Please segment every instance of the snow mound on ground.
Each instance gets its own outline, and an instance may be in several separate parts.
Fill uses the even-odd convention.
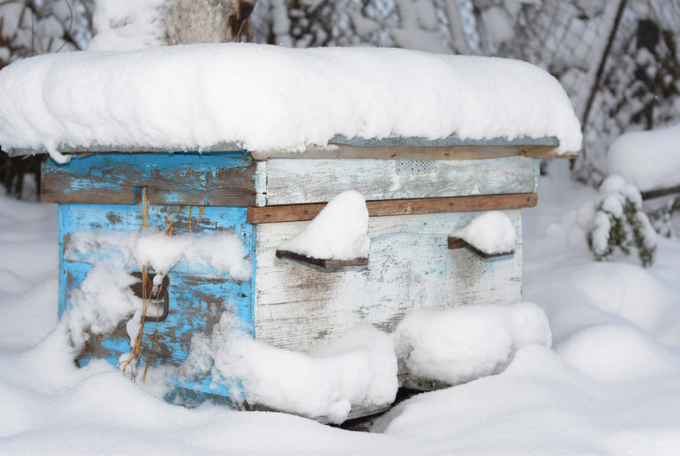
[[[461,229],[455,231],[450,235],[462,239],[484,253],[489,254],[496,254],[514,251],[517,237],[516,229],[508,216],[501,212],[495,211],[490,211],[473,219],[471,223]]]
[[[605,312],[622,318],[644,330],[658,342],[669,347],[680,347],[680,333],[676,330],[680,325],[680,295],[677,288],[672,288],[648,271],[634,265],[623,263],[594,263],[585,265],[567,276],[574,289],[580,290],[591,306]]]
[[[365,198],[358,192],[351,190],[342,193],[331,200],[328,204],[308,225],[302,232],[284,242],[279,246],[278,250],[286,250],[313,258],[324,259],[349,260],[360,258],[369,258],[370,240],[368,234],[369,215],[367,210]]]
[[[203,358],[214,356],[215,372],[226,378],[238,378],[249,403],[268,406],[276,410],[294,413],[313,418],[324,417],[335,424],[345,421],[353,405],[380,406],[393,402],[398,388],[397,375],[397,363],[391,338],[369,325],[354,328],[318,352],[308,354],[280,349],[255,340],[249,335],[235,329],[228,315],[223,315],[208,345],[214,352],[203,343],[204,354],[191,356],[193,364],[209,365]]]
[[[560,356],[587,376],[602,381],[610,382],[630,381],[665,375],[677,375],[680,371],[677,358],[645,335],[642,331],[630,326],[619,324],[602,324],[584,328],[570,336],[557,347],[556,351]]]
[[[444,310],[422,309],[409,313],[396,328],[394,335],[398,353],[409,353],[405,363],[412,375],[438,380],[451,384],[459,383],[500,372],[507,366],[516,351],[526,345],[535,344],[551,347],[551,333],[547,317],[542,309],[529,302],[513,304],[468,305]]]
[[[163,47],[127,52],[97,51],[45,55],[18,61],[0,71],[0,142],[3,147],[50,151],[58,159],[57,150],[98,145],[119,150],[140,150],[147,148],[178,150],[201,150],[226,142],[237,142],[249,150],[278,150],[301,151],[312,145],[326,145],[335,135],[364,138],[415,137],[438,139],[455,135],[462,139],[477,140],[502,137],[557,137],[560,142],[559,152],[577,152],[581,146],[582,135],[570,101],[558,81],[542,69],[525,62],[495,58],[437,55],[399,49],[351,48],[290,49],[277,46],[231,43]]]
[[[641,131],[624,134],[612,143],[609,150],[609,161],[610,173],[619,175],[642,191],[647,191],[672,187],[680,185],[680,123],[676,125],[661,129],[649,131]]]

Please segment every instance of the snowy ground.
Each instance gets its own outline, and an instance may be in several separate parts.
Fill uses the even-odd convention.
[[[593,263],[580,230],[573,224],[577,208],[598,194],[568,180],[564,162],[551,166],[551,177],[542,179],[538,208],[524,210],[525,264],[524,298],[546,309],[553,335],[552,350],[532,344],[521,349],[505,372],[445,390],[416,396],[396,407],[373,426],[374,433],[353,432],[325,426],[303,418],[276,413],[235,412],[212,405],[190,410],[164,403],[125,378],[109,364],[94,362],[80,371],[73,366],[63,331],[57,330],[57,212],[55,206],[16,201],[0,195],[0,454],[391,454],[680,454],[680,241],[659,239],[658,261],[651,269],[640,269],[635,256],[610,263]]]

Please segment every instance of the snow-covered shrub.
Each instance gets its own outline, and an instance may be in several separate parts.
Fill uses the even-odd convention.
[[[669,199],[660,206],[648,213],[648,216],[655,230],[658,234],[667,238],[680,237],[680,197],[679,197]]]
[[[609,261],[617,247],[628,256],[631,252],[631,247],[635,247],[643,266],[647,267],[653,264],[656,251],[656,234],[647,216],[642,210],[642,198],[638,189],[632,185],[627,184],[621,176],[612,175],[603,182],[600,188],[600,195],[592,204],[591,209],[586,211],[591,214],[589,227],[586,234],[587,242],[597,261]]]

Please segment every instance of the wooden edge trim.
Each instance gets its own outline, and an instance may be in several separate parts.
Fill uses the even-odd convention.
[[[481,145],[429,146],[412,147],[408,146],[381,146],[375,147],[340,144],[330,144],[324,147],[310,146],[302,153],[282,150],[252,151],[251,154],[255,160],[264,160],[272,158],[337,159],[379,159],[412,160],[475,160],[519,156],[534,158],[548,158],[571,159],[577,157],[576,153],[567,152],[562,154],[557,153],[558,147],[551,145]]]
[[[680,185],[677,186],[663,189],[652,190],[643,192],[640,192],[643,200],[653,199],[658,197],[670,195],[676,193],[680,193]]]
[[[285,258],[326,269],[334,269],[361,266],[367,266],[369,261],[368,258],[358,258],[350,260],[321,259],[307,256],[285,250],[276,250],[276,258]]]
[[[498,210],[528,208],[536,206],[538,199],[538,195],[533,193],[525,194],[489,195],[440,198],[370,201],[366,203],[370,217],[415,214]],[[312,220],[325,207],[327,203],[255,207],[248,207],[246,221],[251,224],[285,222]]]
[[[451,387],[454,385],[442,381],[413,376],[408,373],[398,374],[398,384],[400,388],[406,388],[425,392],[430,391],[434,391]]]
[[[466,249],[484,259],[488,259],[513,255],[516,252],[513,250],[506,252],[499,253],[493,254],[489,254],[478,249],[464,240],[453,236],[448,236],[448,248],[451,249],[466,248]]]

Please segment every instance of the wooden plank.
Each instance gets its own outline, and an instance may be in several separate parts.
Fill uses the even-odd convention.
[[[472,196],[446,198],[436,198],[405,200],[373,201],[367,201],[366,205],[369,212],[369,216],[374,217],[413,214],[419,214],[474,211],[516,209],[536,206],[538,199],[538,195],[534,193],[526,194]],[[257,207],[248,207],[247,223],[256,224],[313,220],[327,203],[315,204]]]
[[[662,189],[649,190],[644,192],[640,192],[643,200],[652,199],[677,193],[680,193],[680,185],[676,186]]]
[[[276,250],[276,258],[285,258],[324,269],[333,270],[340,270],[344,268],[367,266],[369,261],[368,258],[357,258],[350,260],[346,260],[324,259],[311,257],[284,250]]]
[[[513,251],[491,254],[482,251],[477,248],[473,245],[460,238],[449,236],[448,239],[448,249],[455,249],[464,248],[484,259],[496,258],[499,257],[513,255],[514,253],[514,249]]]
[[[278,347],[295,350],[311,350],[320,347],[359,324],[371,324],[390,333],[409,311],[420,308],[447,308],[459,305],[521,300],[522,250],[520,210],[509,210],[503,212],[510,217],[517,230],[516,254],[509,257],[480,261],[464,251],[447,249],[447,238],[450,233],[469,224],[481,212],[442,213],[370,218],[369,230],[371,241],[369,267],[332,274],[275,257],[276,248],[285,240],[301,232],[309,222],[293,222],[258,225],[257,232],[256,304],[254,311],[256,338]]]
[[[559,146],[559,139],[554,136],[534,138],[536,137],[520,136],[510,139],[506,137],[480,138],[481,139],[462,138],[454,134],[446,137],[434,139],[430,139],[423,137],[390,137],[377,139],[376,138],[346,137],[342,135],[337,135],[329,141],[330,143],[341,144],[363,147],[391,147],[400,146],[413,147],[456,146],[469,145],[494,147],[495,146],[503,146],[518,145],[523,146],[534,145],[551,146],[555,147]]]
[[[550,145],[497,145],[493,146],[477,145],[427,146],[412,147],[408,146],[377,146],[373,147],[331,143],[327,146],[310,146],[303,152],[280,150],[252,151],[252,156],[257,160],[264,160],[274,158],[336,159],[384,159],[421,160],[481,160],[506,157],[514,157],[568,159],[574,158],[579,154],[570,152],[557,154],[558,147]]]
[[[261,207],[267,205],[267,169],[268,161],[257,161],[256,164],[255,187],[256,195],[256,206]]]
[[[269,158],[318,158],[323,159],[334,158],[387,159],[392,158],[414,160],[471,160],[515,156],[522,156],[536,158],[575,158],[576,153],[557,154],[559,140],[555,137],[532,138],[528,137],[507,138],[465,139],[453,135],[448,137],[433,140],[416,137],[400,137],[376,139],[352,138],[337,136],[331,139],[327,147],[309,146],[304,152],[272,149],[252,152],[252,156],[259,161]],[[163,153],[173,152],[172,148],[162,147],[146,147],[118,145],[93,145],[85,147],[58,147],[61,153],[115,153],[119,152],[136,153],[158,152]],[[221,142],[199,149],[205,153],[243,150],[243,144],[236,142]],[[10,156],[46,153],[45,149],[10,148],[8,152]],[[200,150],[196,148],[184,148],[175,152],[184,152],[188,150]]]
[[[268,159],[267,172],[267,205],[308,204],[328,201],[341,192],[352,189],[362,193],[367,200],[383,200],[505,194],[526,193],[536,193],[538,185],[538,160],[519,157],[510,157],[491,160],[467,161],[440,161],[331,159],[327,160],[297,159]]]
[[[60,153],[69,155],[78,154],[105,153],[118,153],[135,154],[152,153],[167,154],[193,152],[199,152],[203,154],[231,152],[245,152],[243,144],[238,142],[228,142],[222,141],[209,146],[202,147],[197,144],[191,147],[185,147],[179,148],[163,146],[150,146],[130,145],[120,144],[116,145],[96,144],[84,146],[59,145],[57,149]],[[35,149],[23,148],[10,148],[8,152],[9,156],[16,156],[40,154],[47,154],[46,147],[40,147]]]
[[[248,206],[257,204],[256,187],[257,164],[250,157],[240,154],[134,154],[110,153],[75,157],[67,165],[60,165],[50,159],[43,165],[41,182],[43,201],[53,203],[135,204],[142,188],[146,187],[150,204],[179,205]]]

